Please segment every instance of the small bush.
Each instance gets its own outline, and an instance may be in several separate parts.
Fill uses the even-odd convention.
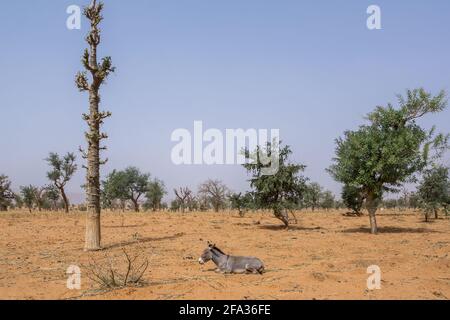
[[[100,285],[102,288],[113,289],[135,286],[140,286],[144,284],[143,276],[147,269],[149,263],[147,258],[143,257],[138,253],[132,256],[123,248],[123,258],[126,262],[124,270],[120,270],[116,267],[118,264],[115,258],[107,257],[106,262],[100,263],[91,259],[89,263],[85,268],[89,271],[87,274],[88,278]]]

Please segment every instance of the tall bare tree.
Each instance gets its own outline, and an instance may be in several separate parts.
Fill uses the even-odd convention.
[[[192,191],[187,187],[182,187],[178,189],[180,190],[174,189],[174,192],[176,196],[179,201],[182,213],[186,212],[185,211],[186,206],[189,200],[192,196]]]
[[[89,114],[83,114],[83,118],[87,123],[89,128],[85,135],[88,145],[87,153],[81,147],[80,150],[83,154],[83,158],[87,159],[87,172],[86,183],[87,205],[88,206],[86,224],[85,249],[87,251],[101,250],[101,233],[100,216],[101,212],[100,195],[100,167],[108,160],[100,161],[100,151],[107,148],[99,146],[102,139],[107,139],[107,134],[99,132],[104,120],[111,116],[111,112],[99,111],[100,98],[99,91],[100,88],[107,78],[115,69],[112,65],[111,57],[104,57],[98,64],[97,55],[97,48],[101,41],[99,25],[103,19],[102,15],[103,3],[98,3],[93,0],[90,6],[85,8],[83,14],[90,22],[90,31],[86,38],[89,48],[85,50],[82,60],[82,64],[86,70],[77,74],[76,79],[76,83],[79,91],[89,91]],[[90,74],[91,82],[88,79],[88,73]]]
[[[230,192],[226,186],[219,180],[212,180],[210,179],[200,185],[198,194],[205,196],[208,200],[213,208],[215,212],[219,212],[220,209],[224,207],[228,196]]]

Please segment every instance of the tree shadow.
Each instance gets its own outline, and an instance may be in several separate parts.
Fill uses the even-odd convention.
[[[147,226],[147,225],[145,222],[144,224],[138,225],[122,225],[124,226],[116,225],[108,226],[104,226],[104,228],[113,228],[111,229],[118,228],[135,228]]]
[[[377,232],[381,234],[385,233],[387,234],[404,233],[439,233],[439,231],[432,230],[424,228],[411,228],[395,227],[391,227],[387,226],[389,227],[379,227]],[[354,228],[348,229],[341,231],[344,233],[365,233],[370,234],[372,230],[368,227],[361,227],[359,228]]]
[[[119,248],[131,245],[145,243],[150,242],[154,242],[168,240],[174,240],[181,237],[185,235],[184,233],[178,233],[176,234],[171,236],[157,237],[149,237],[133,240],[121,242],[114,244],[109,245],[104,247],[103,250],[107,250],[117,248]]]
[[[283,225],[262,225],[257,227],[260,229],[275,231],[285,230],[290,231],[312,231],[323,230],[323,228],[319,227],[307,228],[309,227],[304,227],[296,225],[290,225],[289,228],[287,228]]]

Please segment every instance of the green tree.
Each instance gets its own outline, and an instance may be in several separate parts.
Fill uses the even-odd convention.
[[[174,212],[175,212],[179,211],[181,207],[181,203],[179,199],[174,199],[176,200],[172,200],[170,204],[170,210]]]
[[[19,193],[15,193],[14,196],[14,204],[15,208],[23,209],[21,208],[24,206],[24,202],[21,195]]]
[[[100,141],[109,137],[104,133],[99,132],[105,119],[111,116],[111,112],[99,111],[100,99],[99,89],[105,82],[109,75],[116,70],[112,65],[111,56],[104,57],[99,64],[97,57],[98,47],[101,41],[101,34],[99,25],[103,19],[102,12],[104,7],[103,3],[92,0],[92,4],[84,9],[84,15],[90,22],[90,30],[86,38],[89,48],[85,50],[81,61],[85,71],[79,72],[76,76],[76,84],[80,92],[89,92],[89,114],[83,114],[83,118],[86,122],[89,128],[85,135],[88,146],[87,152],[80,148],[84,158],[87,159],[86,189],[87,203],[88,208],[87,213],[86,225],[85,246],[85,251],[93,251],[101,249],[101,226],[100,222],[101,208],[100,166],[107,161],[100,161],[100,151],[106,149],[100,145]],[[89,82],[88,73],[90,74],[91,82]]]
[[[404,183],[417,181],[415,175],[426,167],[430,159],[429,155],[432,147],[436,150],[436,155],[440,155],[447,147],[448,136],[434,135],[434,129],[427,131],[418,125],[416,120],[427,114],[440,112],[446,108],[447,102],[444,91],[434,97],[423,89],[407,90],[406,99],[398,95],[399,108],[395,109],[390,103],[387,107],[377,107],[375,111],[368,115],[369,124],[360,126],[359,130],[345,132],[344,137],[337,139],[336,157],[333,159],[334,163],[328,170],[335,180],[345,184],[355,186],[362,190],[369,213],[372,235],[377,233],[376,213],[378,204],[385,191],[398,192],[398,188]]]
[[[357,215],[361,215],[361,209],[363,205],[364,201],[364,198],[361,190],[357,187],[350,185],[344,185],[342,192],[342,200],[345,206],[349,209],[353,210],[353,212]]]
[[[434,213],[436,219],[438,219],[438,213],[439,209],[445,207],[448,200],[448,195],[450,191],[449,170],[447,167],[437,166],[432,168],[425,171],[423,178],[418,188],[418,192],[422,206],[424,210],[425,214],[425,219],[428,223],[429,219],[429,213],[432,212]]]
[[[321,194],[320,201],[320,207],[327,210],[334,208],[335,204],[335,198],[334,194],[330,191],[327,190]]]
[[[244,218],[246,211],[253,208],[254,207],[253,194],[248,192],[244,194],[240,193],[233,193],[229,195],[229,200],[231,205],[231,209],[238,210],[240,216]]]
[[[420,207],[420,196],[417,191],[409,194],[408,205],[409,208],[416,209]]]
[[[34,186],[30,185],[28,186],[24,186],[20,188],[21,196],[22,194],[22,199],[24,204],[28,209],[31,214],[33,208],[36,201],[36,195],[38,192],[38,188]]]
[[[289,146],[279,147],[274,143],[267,143],[265,148],[258,146],[254,152],[245,151],[245,156],[248,161],[243,165],[252,176],[250,180],[250,185],[253,190],[257,207],[261,209],[268,209],[272,210],[275,217],[282,221],[287,229],[289,226],[289,216],[288,211],[293,211],[304,196],[306,179],[298,174],[305,169],[304,165],[288,163],[288,159],[292,152]],[[278,166],[278,170],[270,175],[265,174],[268,167],[262,159],[272,159],[272,161],[277,161]]]
[[[102,182],[103,188],[103,196],[110,201],[117,200],[124,202],[129,200],[133,205],[135,212],[139,212],[139,201],[141,197],[147,193],[149,185],[150,174],[141,173],[139,169],[135,167],[129,167],[122,171],[117,171],[115,170],[107,176],[106,180]]]
[[[317,183],[310,183],[310,184],[306,186],[306,190],[304,200],[305,206],[311,208],[313,212],[314,210],[320,206],[320,202],[322,193],[322,187]]]
[[[72,153],[68,153],[62,158],[56,153],[50,153],[48,158],[46,160],[51,168],[51,171],[47,172],[47,177],[59,191],[64,203],[65,212],[68,213],[70,205],[69,200],[66,194],[65,189],[66,184],[68,183],[75,173],[77,169],[77,165],[75,164],[76,156]]]
[[[9,206],[11,206],[12,202],[13,199],[14,201],[15,196],[11,189],[11,182],[8,177],[4,175],[0,175],[0,211],[7,211]]]
[[[167,193],[165,186],[163,181],[156,179],[155,179],[149,183],[148,188],[146,195],[147,200],[144,205],[146,209],[150,208],[154,211],[160,210],[161,208],[161,202],[164,197]]]
[[[58,201],[60,200],[61,196],[60,190],[57,186],[53,185],[50,185],[46,187],[46,189],[45,194],[47,199],[51,202],[51,205],[52,209],[56,211],[58,208]],[[66,203],[63,199],[64,205],[65,210],[66,208],[66,213],[67,211]]]

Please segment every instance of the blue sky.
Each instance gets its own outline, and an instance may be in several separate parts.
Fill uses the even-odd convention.
[[[341,188],[325,172],[334,154],[334,140],[346,130],[355,128],[363,122],[363,117],[376,106],[395,101],[395,94],[421,86],[435,93],[444,88],[450,92],[450,2],[446,0],[422,1],[319,1],[193,0],[189,1],[107,0],[104,15],[101,55],[111,55],[117,71],[102,90],[102,107],[113,112],[113,117],[107,120],[104,128],[109,134],[107,157],[111,160],[103,169],[103,173],[133,165],[165,181],[169,190],[176,186],[187,185],[194,188],[206,178],[220,178],[234,190],[245,190],[247,177],[243,168],[236,166],[174,166],[169,156],[174,143],[170,141],[171,132],[178,128],[192,129],[194,120],[202,120],[206,128],[233,128],[280,129],[282,140],[294,150],[293,160],[307,164],[306,175],[337,194]],[[1,60],[0,95],[1,142],[0,172],[9,175],[15,188],[28,184],[42,185],[47,183],[45,175],[47,167],[43,160],[50,151],[61,153],[77,150],[84,143],[82,113],[87,111],[87,96],[78,92],[73,83],[75,73],[79,71],[87,25],[84,19],[81,30],[68,30],[66,8],[70,5],[87,5],[89,1],[36,0],[3,2],[0,17]],[[382,30],[368,31],[366,8],[372,4],[380,5],[382,12]],[[436,124],[440,131],[450,132],[450,110],[438,115],[432,115],[421,121],[426,127]],[[67,189],[76,197],[80,195],[85,172],[80,170]]]

